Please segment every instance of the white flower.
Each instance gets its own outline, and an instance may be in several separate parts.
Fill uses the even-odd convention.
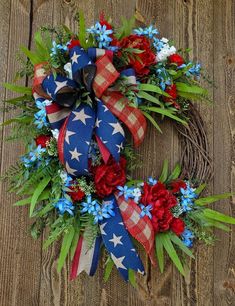
[[[167,58],[171,55],[176,53],[176,48],[174,46],[170,46],[168,45],[170,44],[166,43],[163,48],[162,48],[160,52],[157,53],[157,60],[159,61],[163,61],[167,60]]]
[[[64,65],[64,69],[68,74],[68,78],[73,79],[72,72],[72,65],[69,61],[68,63]]]
[[[161,41],[164,43],[168,43],[169,40],[167,38],[163,37],[162,39],[161,37]]]
[[[52,133],[54,138],[55,138],[57,142],[58,140],[59,134],[59,130],[57,129],[51,130]]]
[[[68,175],[66,171],[64,170],[59,170],[58,172],[63,183],[65,183],[67,181]]]
[[[140,188],[134,188],[132,192],[133,198],[134,196],[134,200],[137,204],[141,196],[141,192]]]

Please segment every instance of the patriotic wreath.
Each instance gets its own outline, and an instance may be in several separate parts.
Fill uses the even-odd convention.
[[[84,270],[90,275],[94,275],[101,253],[106,257],[104,277],[107,281],[114,264],[125,280],[135,284],[135,271],[144,274],[144,267],[136,248],[136,243],[142,245],[154,266],[158,265],[162,272],[164,268],[164,252],[167,253],[180,272],[185,275],[185,255],[193,257],[191,249],[195,240],[201,240],[210,245],[214,240],[212,226],[229,232],[228,224],[235,224],[235,219],[206,207],[206,205],[231,196],[227,194],[204,197],[199,197],[206,185],[182,176],[180,166],[176,165],[172,173],[168,174],[168,162],[164,162],[162,173],[157,179],[151,177],[146,180],[133,180],[130,175],[131,171],[139,165],[138,158],[125,136],[124,127],[128,128],[133,138],[135,147],[141,144],[146,134],[147,120],[161,132],[157,121],[167,117],[186,126],[190,100],[208,99],[206,90],[199,85],[198,80],[201,74],[201,65],[185,60],[187,50],[177,50],[167,38],[159,38],[158,30],[152,26],[134,29],[134,19],[124,20],[122,26],[116,29],[101,16],[98,23],[86,30],[83,14],[79,14],[79,34],[72,33],[65,25],[58,28],[43,27],[35,36],[35,51],[20,47],[27,58],[22,70],[17,73],[17,78],[28,76],[32,81],[32,87],[24,87],[6,83],[5,88],[23,94],[19,97],[7,100],[9,110],[18,108],[22,110],[16,117],[6,121],[4,125],[13,123],[11,139],[24,140],[26,144],[26,152],[17,164],[11,167],[4,177],[10,181],[10,190],[25,197],[14,204],[18,206],[29,205],[30,217],[36,219],[31,228],[32,237],[38,238],[45,227],[49,228],[49,234],[44,243],[44,249],[62,237],[61,251],[58,260],[58,271],[60,271],[69,253],[72,260],[71,280]]]

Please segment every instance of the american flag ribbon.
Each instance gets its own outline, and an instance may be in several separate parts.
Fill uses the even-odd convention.
[[[88,244],[88,243],[84,237],[80,236],[74,256],[72,261],[72,265],[70,275],[70,280],[74,280],[81,272],[85,271],[89,276],[93,276],[96,272],[100,255],[101,246],[102,240],[101,236],[97,236],[91,248]]]
[[[156,267],[156,261],[154,249],[154,230],[152,224],[150,220],[147,216],[140,217],[141,210],[139,206],[131,199],[125,200],[123,196],[116,195],[117,203],[119,207],[124,223],[129,233],[138,241],[142,244],[150,258],[152,265]]]

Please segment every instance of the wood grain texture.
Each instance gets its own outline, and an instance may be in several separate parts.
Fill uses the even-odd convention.
[[[191,47],[190,59],[202,62],[210,78],[216,84],[216,88],[208,87],[214,100],[214,106],[202,105],[198,106],[206,124],[210,147],[210,153],[214,163],[215,176],[207,191],[217,193],[235,190],[235,86],[235,54],[234,50],[235,38],[235,2],[231,0],[174,0],[131,0],[127,1],[93,0],[1,0],[0,5],[0,48],[1,52],[0,65],[1,71],[0,82],[12,81],[15,72],[20,66],[14,56],[20,44],[32,46],[32,34],[42,25],[57,25],[64,23],[76,31],[77,27],[74,17],[78,10],[85,11],[88,26],[97,18],[100,12],[104,11],[115,23],[119,23],[121,15],[130,18],[135,12],[139,20],[148,23],[156,23],[162,36],[174,39],[176,47]],[[113,270],[111,279],[105,284],[102,279],[102,272],[105,262],[101,262],[95,278],[88,278],[85,274],[72,282],[68,282],[69,263],[59,276],[56,271],[59,248],[58,243],[47,251],[41,251],[42,240],[33,241],[28,233],[29,222],[27,208],[13,208],[12,204],[17,197],[7,194],[7,187],[4,183],[0,187],[1,196],[0,217],[0,306],[57,306],[62,305],[75,306],[79,305],[122,306],[168,305],[177,306],[216,306],[235,305],[235,261],[234,257],[235,247],[234,231],[230,233],[216,232],[220,241],[213,248],[199,245],[196,249],[196,260],[190,262],[191,271],[184,280],[168,261],[164,275],[150,267],[147,257],[141,251],[141,256],[147,268],[147,276],[138,278],[138,291],[122,281],[117,272]],[[159,175],[163,160],[167,158],[170,162],[171,169],[180,156],[180,146],[177,134],[169,120],[160,124],[164,134],[160,135],[150,126],[145,142],[138,151],[143,156],[144,166],[133,174],[137,177],[146,178],[150,175]],[[0,142],[1,174],[16,160],[23,150],[17,143]],[[216,204],[216,208],[222,212],[234,214],[234,208],[231,201],[227,200]],[[7,138],[11,128],[4,128],[1,132],[1,139]],[[13,96],[1,89],[0,100]],[[1,120],[9,118],[10,114],[2,112]],[[208,86],[204,80],[204,85]]]

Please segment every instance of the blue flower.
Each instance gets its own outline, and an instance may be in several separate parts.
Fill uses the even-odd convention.
[[[97,201],[96,200],[92,200],[92,197],[89,195],[88,197],[87,195],[86,202],[82,202],[81,204],[83,207],[81,211],[81,213],[89,212],[87,213],[92,214],[99,208],[99,205]]]
[[[103,25],[103,27],[98,21],[96,24],[89,29],[87,29],[87,32],[94,35],[95,39],[98,43],[98,47],[101,48],[108,48],[110,43],[112,40],[112,39],[109,35],[113,33],[113,30],[109,29],[109,31],[106,26],[107,25]]]
[[[31,163],[30,159],[25,156],[23,156],[22,155],[21,160],[26,168],[27,168],[31,167]]]
[[[58,200],[54,205],[54,206],[57,210],[58,208],[59,214],[63,215],[66,211],[67,212],[71,215],[73,215],[74,214],[73,209],[74,211],[74,207],[72,202],[66,198],[62,198]]]
[[[46,114],[46,110],[44,109],[39,110],[36,114],[35,112],[34,117],[35,118],[34,123],[37,127],[38,129],[42,129],[45,125],[46,128],[48,125]]]
[[[201,74],[201,64],[199,63],[194,64],[191,62],[187,63],[189,64],[183,64],[177,68],[180,69],[188,68],[189,69],[184,72],[186,76],[190,77],[194,76],[199,79]]]
[[[125,200],[129,200],[128,199],[133,197],[133,188],[129,188],[129,187],[125,185],[124,187],[120,186],[117,187],[117,188],[119,191],[119,196],[124,196]]]
[[[152,177],[149,177],[148,179],[148,183],[151,185],[153,185],[157,184],[157,180]]]
[[[67,45],[65,45],[57,44],[54,40],[52,43],[53,48],[52,46],[50,55],[51,57],[55,55],[57,55],[58,51],[58,50],[66,52],[68,49]]]
[[[156,73],[157,77],[159,80],[159,85],[163,91],[164,90],[165,90],[167,85],[168,86],[172,84],[172,83],[171,79],[168,73],[164,67],[158,67],[160,68],[156,69]]]
[[[149,25],[151,26],[143,28],[139,27],[138,29],[134,29],[134,33],[140,36],[145,36],[151,39],[156,35],[160,33],[158,31],[157,29],[152,26],[154,25]]]
[[[190,248],[193,246],[193,240],[195,236],[194,235],[190,230],[186,228],[182,234],[181,236],[182,240],[182,241],[185,245],[186,246]]]
[[[142,204],[140,204],[141,211],[140,216],[142,219],[144,216],[148,216],[151,220],[152,218],[152,216],[150,212],[152,209],[152,205],[150,204],[146,206]]]
[[[29,154],[29,158],[30,162],[33,162],[37,160],[38,161],[42,160],[42,156],[44,152],[45,154],[46,150],[46,149],[41,147],[41,145],[39,145],[39,147],[38,145],[34,151],[30,151]]]
[[[102,205],[103,211],[104,211],[111,216],[115,216],[113,201],[103,201],[103,207]]]
[[[186,183],[186,189],[182,188],[180,190],[181,195],[180,199],[181,199],[180,205],[182,206],[184,212],[191,211],[194,204],[194,200],[199,196],[195,193],[195,189],[191,187],[189,183]]]

